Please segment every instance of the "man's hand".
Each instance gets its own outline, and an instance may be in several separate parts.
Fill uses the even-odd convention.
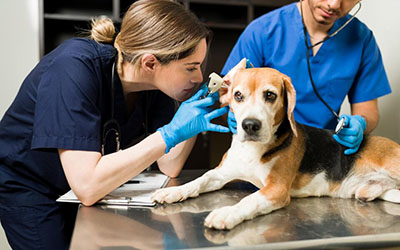
[[[229,108],[227,119],[228,126],[230,130],[233,134],[236,134],[237,132],[237,122],[235,118],[234,114]]]
[[[339,118],[345,117],[345,127],[337,134],[333,134],[333,138],[342,145],[349,148],[344,151],[344,154],[347,155],[353,154],[357,152],[361,144],[363,139],[363,135],[367,125],[365,120],[362,116],[358,115],[352,116],[344,114]]]

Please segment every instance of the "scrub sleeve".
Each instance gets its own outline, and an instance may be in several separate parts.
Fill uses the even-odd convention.
[[[100,151],[103,124],[109,119],[110,107],[107,97],[111,96],[111,69],[116,57],[115,48],[110,45],[97,43],[89,39],[75,38],[66,41],[44,57],[25,79],[15,99],[0,122],[0,220],[12,249],[68,249],[77,211],[77,204],[57,203],[55,200],[70,189],[61,165],[57,148],[76,150]],[[160,91],[147,91],[139,92],[135,110],[131,116],[126,116],[126,106],[120,80],[117,76],[116,82],[115,103],[116,119],[121,126],[121,148],[126,148],[132,145],[133,139],[141,137],[146,130],[151,133],[171,120],[175,111],[175,102]]]
[[[113,54],[111,46],[100,46],[87,39],[72,39],[65,42],[52,52],[45,56],[25,79],[14,101],[0,122],[0,219],[10,245],[14,249],[68,249],[77,210],[77,204],[56,203],[56,198],[70,189],[62,169],[57,150],[59,148],[98,151],[100,146],[99,142],[100,136],[98,132],[101,125],[101,116],[99,108],[99,89],[102,79],[103,68],[108,66],[107,62],[111,61]]]

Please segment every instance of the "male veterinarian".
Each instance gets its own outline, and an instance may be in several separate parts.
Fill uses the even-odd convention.
[[[297,93],[294,115],[296,120],[303,124],[321,128],[334,129],[338,122],[337,115],[347,94],[351,107],[351,115],[343,115],[339,118],[345,117],[346,125],[338,134],[334,136],[335,140],[349,148],[343,153],[348,154],[356,153],[363,139],[363,134],[373,131],[378,124],[379,116],[377,98],[390,93],[391,90],[383,64],[380,52],[372,32],[367,26],[349,14],[352,9],[359,9],[362,1],[354,0],[302,0],[301,2],[293,3],[268,13],[253,21],[242,34],[233,49],[222,71],[224,75],[243,58],[248,58],[255,67],[272,67],[291,77],[292,81]],[[235,132],[235,120],[230,112],[228,122],[232,131]],[[311,76],[318,94],[313,90]],[[322,102],[321,98],[325,101],[327,105]],[[309,56],[307,60],[307,51]]]

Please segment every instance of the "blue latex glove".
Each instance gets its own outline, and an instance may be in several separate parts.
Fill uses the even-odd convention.
[[[213,97],[211,98],[215,101],[213,102],[218,101],[219,101],[219,93],[218,91],[214,93],[208,95],[208,97]],[[205,88],[205,92],[207,93],[208,89],[207,85],[209,84],[207,83],[201,88]]]
[[[357,152],[361,144],[363,139],[363,135],[367,125],[365,120],[362,116],[358,115],[351,116],[346,114],[339,117],[345,117],[345,126],[338,134],[334,134],[333,137],[335,140],[344,146],[349,148],[344,151],[344,154],[347,155],[353,154]]]
[[[230,130],[233,134],[236,134],[237,132],[237,122],[235,118],[234,114],[229,108],[227,119],[228,126]]]
[[[160,132],[166,144],[166,154],[172,148],[181,142],[186,140],[200,133],[206,131],[223,132],[227,133],[231,131],[224,126],[213,124],[210,121],[228,112],[228,107],[212,110],[210,106],[213,105],[217,98],[214,94],[207,96],[209,97],[202,98],[207,92],[207,87],[202,87],[196,94],[181,104],[178,110],[170,123],[156,130]]]
[[[246,68],[253,68],[254,67],[250,60],[248,59],[246,59]]]

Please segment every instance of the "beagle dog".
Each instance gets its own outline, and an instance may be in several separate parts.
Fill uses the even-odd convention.
[[[265,214],[288,205],[291,197],[327,196],[342,198],[354,198],[364,201],[370,201],[378,198],[400,204],[400,145],[386,138],[366,135],[357,153],[349,156],[344,154],[345,148],[332,138],[333,131],[306,126],[295,122],[293,115],[295,103],[295,91],[289,77],[271,68],[246,68],[246,60],[244,59],[223,78],[230,85],[224,92],[220,92],[220,100],[222,104],[229,104],[237,121],[237,134],[234,134],[231,145],[216,168],[208,171],[200,177],[182,186],[170,187],[158,190],[153,194],[152,199],[159,203],[173,203],[197,196],[202,193],[220,189],[227,183],[234,180],[248,181],[260,189],[245,197],[235,205],[215,209],[205,219],[205,227],[220,229],[231,229],[243,221]]]

